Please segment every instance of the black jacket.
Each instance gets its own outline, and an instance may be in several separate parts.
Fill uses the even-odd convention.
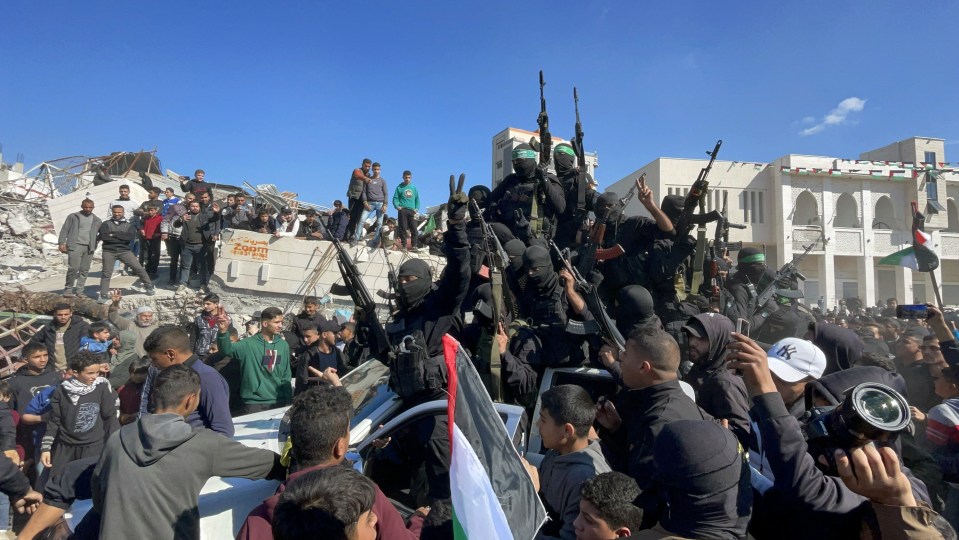
[[[43,372],[36,374],[31,373],[27,366],[19,368],[8,381],[10,386],[11,398],[9,402],[10,408],[22,415],[32,398],[43,390],[51,386],[55,386],[62,381],[62,376],[54,367],[52,360]]]
[[[696,392],[696,404],[715,418],[728,420],[730,428],[744,447],[749,447],[750,422],[748,397],[743,380],[727,369],[725,360],[727,344],[734,329],[733,323],[726,317],[715,313],[704,313],[694,317],[704,326],[710,345],[709,357],[692,368],[685,378]]]
[[[125,219],[118,221],[110,219],[102,222],[98,235],[98,242],[102,242],[103,246],[103,251],[115,253],[130,251],[130,243],[137,238],[138,233],[136,227],[131,223]]]
[[[854,331],[840,327],[836,325],[823,322],[816,322],[812,343],[822,350],[826,357],[827,363],[824,375],[852,367],[862,355],[863,344]]]
[[[75,356],[79,350],[81,338],[88,336],[89,325],[83,318],[78,315],[74,314],[71,319],[70,324],[63,337],[65,353],[67,357],[64,361]],[[40,331],[31,338],[31,343],[42,343],[47,349],[51,364],[55,364],[56,356],[55,354],[56,350],[57,328],[54,321],[52,321],[40,329]]]
[[[327,321],[327,318],[321,313],[318,311],[311,317],[304,312],[301,312],[294,317],[291,329],[292,331],[300,341],[293,346],[292,349],[303,345],[302,339],[305,331],[309,329],[318,329],[320,324]]]
[[[316,382],[308,382],[310,375],[308,368],[313,367],[321,372],[330,367],[336,368],[338,377],[345,375],[348,371],[345,354],[336,347],[332,346],[330,355],[323,355],[314,342],[314,345],[303,350],[297,355],[297,363],[295,369],[295,395],[299,394],[308,389],[310,385],[319,384]]]
[[[4,493],[14,501],[24,496],[30,489],[30,482],[26,477],[12,461],[8,459],[0,459],[0,492]]]

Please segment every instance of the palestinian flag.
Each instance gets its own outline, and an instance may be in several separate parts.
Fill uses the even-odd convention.
[[[893,265],[902,266],[920,272],[933,272],[939,265],[939,259],[933,250],[931,236],[923,230],[924,215],[918,212],[917,203],[913,202],[913,245],[881,259],[877,264],[884,265]]]
[[[436,229],[436,223],[435,214],[430,214],[430,215],[426,224],[424,227],[422,234],[428,234],[432,232]]]
[[[546,518],[545,509],[493,403],[467,353],[456,340],[447,335],[443,339],[445,360],[449,373],[449,389],[448,408],[451,455],[450,475],[454,536],[458,540],[532,540]]]

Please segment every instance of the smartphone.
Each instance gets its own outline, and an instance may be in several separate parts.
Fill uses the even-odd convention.
[[[919,304],[921,305],[898,305],[896,309],[896,317],[900,319],[917,319],[924,320],[928,318],[928,310],[927,306]]]
[[[738,318],[736,324],[736,333],[749,337],[750,335],[751,326],[748,320],[742,318]]]

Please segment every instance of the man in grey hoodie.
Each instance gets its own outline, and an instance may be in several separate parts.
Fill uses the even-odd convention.
[[[93,507],[101,516],[100,538],[105,540],[134,538],[171,539],[199,538],[199,492],[211,476],[281,479],[283,474],[278,455],[270,450],[249,447],[209,430],[193,430],[185,420],[199,405],[200,377],[193,369],[178,363],[157,374],[151,395],[154,414],[144,414],[136,422],[126,425],[110,437],[92,477]],[[135,515],[149,516],[149,519],[129,519]]]
[[[580,495],[583,483],[599,474],[611,471],[598,442],[589,440],[590,429],[595,419],[596,407],[586,390],[577,385],[560,385],[550,389],[542,394],[540,416],[536,422],[544,445],[548,450],[535,475],[535,469],[530,470],[550,518],[537,535],[537,540],[556,538],[571,540],[576,538],[574,523],[580,511]]]

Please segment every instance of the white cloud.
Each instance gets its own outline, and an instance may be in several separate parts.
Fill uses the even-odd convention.
[[[866,100],[855,97],[850,97],[841,101],[837,106],[824,116],[820,122],[812,126],[801,131],[799,135],[806,136],[814,135],[823,131],[826,127],[846,123],[848,117],[850,113],[863,111]],[[805,117],[802,123],[811,123],[816,121],[811,117]]]

